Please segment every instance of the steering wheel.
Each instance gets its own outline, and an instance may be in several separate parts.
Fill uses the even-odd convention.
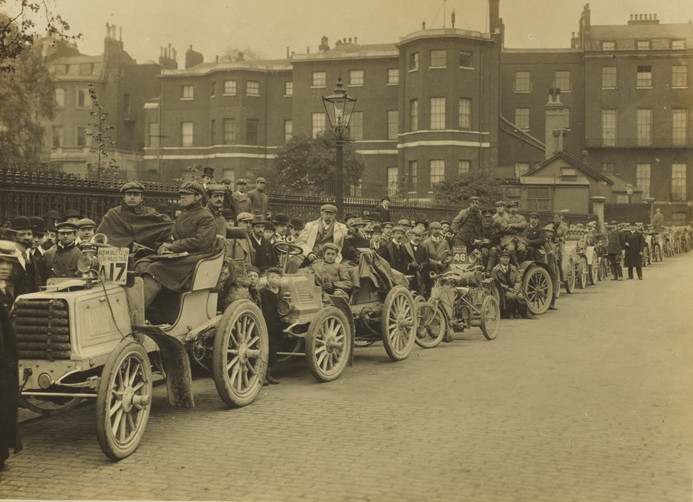
[[[291,243],[284,242],[276,242],[273,246],[274,250],[279,254],[285,254],[289,256],[297,256],[303,254],[303,249],[299,246],[295,244]]]

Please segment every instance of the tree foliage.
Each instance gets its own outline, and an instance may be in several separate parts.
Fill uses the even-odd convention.
[[[45,0],[0,0],[0,73],[11,73],[15,71],[15,61],[25,52],[29,50],[40,36],[47,36],[57,40],[76,40],[80,35],[68,36],[70,26],[62,17],[51,9]]]
[[[241,49],[234,47],[227,47],[227,48],[221,58],[221,62],[228,62],[251,61],[263,59],[262,58],[261,54],[249,48]]]
[[[284,146],[278,150],[275,166],[277,171],[278,186],[272,186],[273,190],[278,189],[288,192],[315,195],[322,195],[331,194],[336,172],[336,151],[334,134],[327,132],[313,138],[295,136]],[[363,174],[364,168],[364,163],[360,155],[356,153],[353,141],[345,140],[343,153],[344,175],[344,194],[348,195],[350,185],[357,185]]]
[[[54,103],[54,87],[47,69],[37,49],[21,52],[13,63],[14,73],[0,73],[0,146],[0,167],[15,167],[36,166],[40,161],[44,143],[44,122],[53,117]]]
[[[450,180],[446,180],[434,185],[433,189],[436,202],[448,204],[459,204],[467,201],[472,196],[478,196],[487,204],[502,198],[503,193],[500,182],[494,176],[492,171],[479,168],[471,170],[467,173]]]

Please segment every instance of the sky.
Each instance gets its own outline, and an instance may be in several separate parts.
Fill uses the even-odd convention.
[[[298,53],[305,53],[308,46],[315,52],[322,36],[327,36],[331,47],[338,38],[358,37],[359,44],[395,43],[402,37],[421,28],[421,22],[426,21],[428,29],[443,27],[444,18],[449,28],[450,13],[455,10],[457,28],[488,32],[488,0],[196,0],[47,0],[71,25],[73,33],[81,33],[83,37],[78,43],[81,52],[91,55],[102,54],[107,22],[122,27],[125,50],[139,62],[158,59],[161,47],[170,43],[177,49],[179,66],[183,64],[185,51],[190,45],[204,55],[205,61],[212,61],[230,48],[249,49],[266,59],[285,58],[287,47]],[[571,32],[577,31],[579,16],[587,0],[500,0],[500,10],[506,29],[506,48],[557,48],[570,46]],[[632,13],[657,13],[661,23],[682,23],[693,19],[693,0],[591,0],[592,24],[625,24]],[[7,0],[5,10],[9,10],[19,0]]]

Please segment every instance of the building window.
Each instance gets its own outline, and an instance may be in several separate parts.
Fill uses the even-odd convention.
[[[602,67],[602,89],[613,89],[617,87],[617,72],[616,67]]]
[[[636,42],[636,49],[639,50],[651,50],[651,41],[649,40],[639,40],[637,41]]]
[[[52,148],[59,148],[63,146],[63,128],[58,126],[52,126]]]
[[[233,118],[225,118],[223,121],[224,134],[223,139],[223,144],[235,144],[237,141],[237,135],[236,120]]]
[[[78,69],[79,73],[80,76],[84,76],[91,75],[92,71],[92,64],[90,63],[84,63],[80,64]]]
[[[388,68],[387,79],[387,84],[390,85],[398,85],[399,83],[399,68],[390,68],[389,70]]]
[[[676,50],[685,49],[686,45],[685,40],[681,39],[675,39],[677,40],[672,40],[671,44],[671,48]]]
[[[398,137],[398,125],[399,115],[398,110],[388,110],[387,121],[388,119],[387,139],[392,140],[396,140]]]
[[[350,70],[349,75],[349,86],[364,86],[364,70]]]
[[[348,129],[351,140],[363,140],[363,112],[359,111],[360,112],[353,112],[350,121]]]
[[[526,93],[531,92],[530,72],[526,71],[515,71],[515,93]]]
[[[686,178],[687,164],[672,164],[672,185],[671,192],[672,200],[679,201],[686,200]]]
[[[527,193],[527,198],[528,210],[549,210],[549,196],[550,196],[548,187],[535,187],[533,188],[528,188]]]
[[[527,162],[516,162],[514,166],[515,176],[515,178],[519,178],[529,171],[530,164]]]
[[[212,81],[210,84],[210,97],[215,97],[216,95],[216,81]]]
[[[213,119],[210,122],[210,145],[213,145],[212,146],[216,144],[216,121],[217,120]]]
[[[228,81],[224,81],[224,89],[223,94],[226,95],[236,95],[237,91],[237,82],[233,80],[226,80]]]
[[[430,50],[430,67],[435,68],[439,68],[446,67],[446,50]]]
[[[615,41],[602,41],[601,43],[601,47],[602,51],[614,51],[615,49]]]
[[[148,125],[148,129],[149,147],[154,148],[159,148],[160,144],[160,128],[158,122],[150,122]]]
[[[438,130],[445,129],[446,124],[445,117],[445,104],[446,100],[445,97],[431,97],[430,100],[430,130]]]
[[[76,147],[86,147],[88,143],[87,142],[87,130],[88,130],[86,126],[78,126],[76,129]]]
[[[636,88],[652,88],[652,77],[651,66],[637,66],[637,73]]]
[[[651,165],[648,163],[642,163],[636,165],[636,185],[643,191],[642,198],[646,198],[650,197],[650,185]]]
[[[529,108],[516,108],[515,113],[515,124],[519,129],[524,130],[529,130],[530,128],[529,114],[530,110]]]
[[[284,96],[293,96],[293,83],[292,81],[288,81],[284,83]]]
[[[433,189],[434,185],[443,181],[445,176],[445,160],[430,160],[429,166],[430,168],[430,189]]]
[[[688,72],[687,70],[687,66],[683,65],[684,66],[672,66],[672,87],[677,88],[687,88],[687,76]]]
[[[555,87],[559,89],[562,92],[570,92],[571,90],[570,75],[570,71],[556,71],[554,76],[555,80]]]
[[[191,85],[184,85],[182,86],[181,87],[181,99],[190,100],[194,99],[194,87]]]
[[[408,166],[408,177],[409,181],[408,192],[417,192],[418,184],[418,161],[409,161]]]
[[[321,134],[325,131],[325,121],[326,117],[324,112],[312,113],[312,137],[315,138]]]
[[[293,125],[292,120],[285,120],[284,123],[284,142],[287,143],[292,140],[293,134]]]
[[[415,99],[410,100],[410,105],[409,122],[410,126],[409,131],[417,131],[419,127],[418,124],[418,101],[419,100]]]
[[[616,203],[619,204],[628,204],[629,202],[629,198],[627,194],[617,194],[616,197]]]
[[[311,86],[314,87],[319,87],[324,88],[326,85],[326,73],[323,71],[316,71],[312,72],[312,82]]]
[[[651,146],[652,142],[652,109],[638,109],[636,114],[637,146]]]
[[[258,145],[258,140],[259,120],[257,119],[247,119],[246,126],[246,145]]]
[[[685,146],[687,142],[687,121],[688,111],[685,109],[676,109],[672,111],[672,128],[673,146]]]
[[[459,66],[465,68],[473,68],[473,56],[471,52],[465,51],[460,51],[459,54]]]
[[[415,53],[411,53],[409,56],[409,71],[415,71],[419,69],[419,55],[416,51]]]
[[[55,104],[56,108],[63,108],[65,105],[65,90],[62,88],[56,88],[55,91]]]
[[[88,88],[84,87],[79,87],[81,88],[77,88],[77,93],[76,108],[84,109],[88,109],[92,108],[92,101],[89,92]]]
[[[617,129],[616,114],[616,110],[601,110],[601,142],[602,146],[616,146],[616,133]]]
[[[471,160],[458,160],[458,176],[463,176],[469,174],[469,173],[471,169]]]
[[[397,196],[398,192],[399,174],[399,170],[397,166],[387,167],[387,182],[388,194],[391,198]]]
[[[181,146],[185,147],[189,147],[193,146],[193,122],[181,122]]]
[[[246,95],[249,96],[259,96],[260,94],[260,85],[259,81],[247,81],[246,86]]]
[[[467,130],[471,129],[471,112],[472,104],[471,98],[459,98],[459,123],[458,125],[460,129]]]

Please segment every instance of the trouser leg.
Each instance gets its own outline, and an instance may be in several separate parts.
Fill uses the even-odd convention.
[[[633,273],[633,266],[628,266],[627,271],[628,269],[628,277],[629,279],[633,279],[634,278]]]
[[[488,256],[488,260],[486,266],[486,273],[490,273],[495,265],[497,264],[498,260],[499,253],[498,248],[495,246],[489,249]]]
[[[639,279],[641,279],[643,278],[642,267],[640,266],[635,268]]]
[[[164,287],[152,277],[149,275],[142,276],[143,280],[144,302],[145,309],[149,307],[159,293]]]

